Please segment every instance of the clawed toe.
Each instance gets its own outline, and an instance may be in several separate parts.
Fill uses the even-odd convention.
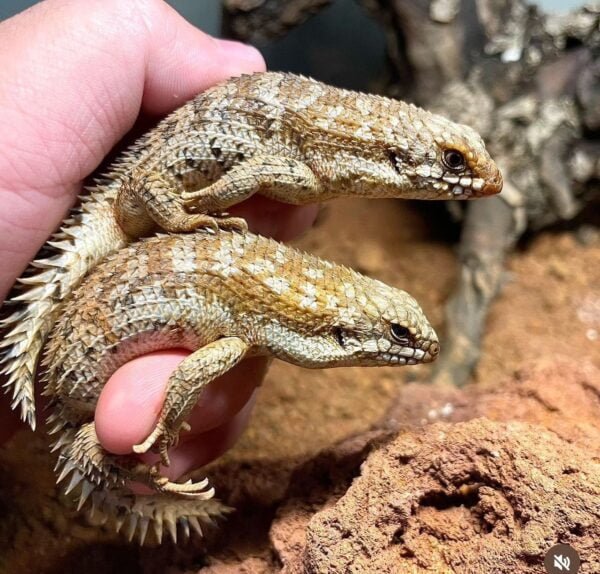
[[[182,191],[181,196],[181,200],[185,203],[183,204],[192,205],[199,199],[205,196],[207,194],[203,188],[199,190],[189,191]]]
[[[225,212],[216,212],[204,213],[199,209],[190,201],[184,201],[183,204],[186,212],[194,217],[198,218],[197,223],[197,228],[208,228],[217,233],[219,229],[224,230],[244,232],[248,231],[248,225],[245,219],[240,217],[234,217]]]
[[[160,455],[162,464],[166,466],[170,466],[170,460],[168,454],[168,449],[177,443],[178,433],[169,433],[162,423],[158,423],[152,433],[141,443],[133,446],[133,451],[137,454],[143,454],[149,451],[155,444]]]
[[[210,485],[209,484],[208,478],[198,482],[194,482],[190,479],[184,483],[178,483],[169,481],[165,476],[157,476],[154,481],[156,489],[162,492],[176,494],[185,497],[206,500],[211,499],[214,495],[215,492],[213,487],[206,488]]]
[[[149,451],[158,439],[163,433],[164,429],[162,424],[158,423],[150,435],[141,443],[137,444],[133,446],[133,451],[138,454],[143,454]]]
[[[248,230],[248,225],[245,219],[237,217],[226,216],[228,217],[220,216],[222,217],[217,218],[217,224],[220,228],[225,230],[236,231],[244,233]]]

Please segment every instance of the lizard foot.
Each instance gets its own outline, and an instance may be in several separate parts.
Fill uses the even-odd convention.
[[[177,430],[168,429],[164,421],[159,421],[150,435],[141,443],[133,446],[133,451],[138,454],[142,454],[148,452],[154,445],[160,455],[162,464],[166,466],[170,466],[170,460],[168,454],[168,449],[173,446],[177,446],[179,439],[179,431],[190,431],[190,425],[186,422],[182,422]]]
[[[206,200],[210,198],[210,193],[208,193],[206,188],[201,188],[201,189],[190,191],[182,191],[180,195],[182,201],[186,209],[191,211],[194,210],[206,210],[207,205]]]
[[[230,216],[226,213],[195,214],[192,213],[191,217],[195,218],[194,223],[194,229],[207,229],[216,234],[219,230],[234,231],[244,233],[248,231],[248,224],[244,218]]]
[[[204,500],[208,500],[214,497],[215,492],[213,487],[209,487],[209,482],[207,478],[197,482],[195,482],[190,479],[184,483],[178,483],[170,481],[167,477],[161,475],[157,464],[151,470],[152,487],[159,492],[173,494],[184,497]]]
[[[229,216],[229,214],[223,211],[215,210],[207,213],[202,207],[197,204],[197,193],[203,193],[203,189],[198,192],[182,192],[181,197],[184,210],[188,213],[202,215],[214,221],[207,221],[204,226],[212,228],[215,232],[218,228],[226,230],[245,232],[249,229],[246,220],[242,218]]]
[[[232,231],[236,231],[242,233],[248,232],[248,224],[244,218],[238,217],[229,216],[226,214],[220,214],[215,216],[215,220],[218,228],[225,230]]]

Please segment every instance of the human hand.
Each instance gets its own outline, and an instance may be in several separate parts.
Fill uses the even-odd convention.
[[[265,69],[263,59],[255,49],[230,41],[216,40],[193,27],[161,0],[138,0],[126,3],[115,0],[48,0],[0,24],[0,173],[0,303],[38,250],[57,227],[81,190],[82,181],[137,122],[163,116],[197,93],[228,77]],[[166,350],[135,359],[118,370],[104,387],[96,411],[96,429],[103,446],[114,453],[128,453],[151,432],[161,406],[167,379],[178,363],[189,353],[179,350]],[[267,364],[261,358],[246,361],[207,388],[191,417],[191,428],[171,456],[172,463],[169,474],[173,478],[216,457],[233,444],[247,423],[256,388],[262,379]],[[316,207],[296,208],[255,198],[231,211],[247,219],[252,230],[287,240],[310,225],[316,214]],[[0,440],[7,438],[18,424],[8,416],[8,405],[1,404]]]

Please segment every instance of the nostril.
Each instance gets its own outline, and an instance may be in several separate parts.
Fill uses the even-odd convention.
[[[430,355],[434,357],[438,355],[439,353],[440,348],[439,343],[435,342],[432,342],[428,350]]]
[[[497,190],[497,192],[500,192],[502,188],[503,184],[503,180],[501,172],[498,170],[495,175],[493,179],[493,183]]]
[[[502,178],[499,174],[489,181],[483,188],[479,195],[482,196],[488,196],[497,194],[501,192],[503,186],[503,182]]]

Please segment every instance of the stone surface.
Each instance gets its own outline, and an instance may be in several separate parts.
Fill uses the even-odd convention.
[[[600,558],[596,545],[600,535],[600,460],[591,458],[588,451],[574,446],[540,426],[517,422],[501,423],[480,418],[464,423],[436,423],[423,430],[402,433],[371,454],[362,468],[361,475],[336,504],[320,511],[308,523],[305,548],[302,557],[305,573],[324,573],[469,572],[522,573],[540,571],[546,551],[557,542],[569,543],[579,551],[588,573],[600,570]]]

